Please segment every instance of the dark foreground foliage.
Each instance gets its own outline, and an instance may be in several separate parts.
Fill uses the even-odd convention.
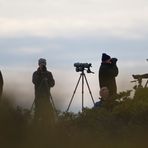
[[[125,100],[108,105],[101,108],[93,109],[86,109],[81,113],[76,114],[72,113],[59,113],[54,125],[50,125],[43,122],[35,123],[29,110],[25,110],[21,108],[14,108],[11,103],[4,98],[0,105],[0,147],[5,148],[67,148],[65,147],[72,148],[78,147],[85,148],[123,148],[148,148],[148,143],[147,139],[148,135],[148,88],[144,88],[140,90],[137,90],[133,98],[126,98]]]

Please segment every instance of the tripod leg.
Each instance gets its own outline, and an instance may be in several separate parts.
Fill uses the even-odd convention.
[[[84,108],[84,74],[82,74],[82,112]]]
[[[51,93],[50,94],[50,98],[53,109],[54,115],[54,122],[58,120],[58,114],[53,100]]]
[[[55,113],[56,111],[56,110],[54,102],[51,94],[50,93],[50,98],[54,111]]]
[[[87,83],[87,86],[92,99],[93,103],[94,105],[95,103],[95,102],[93,98],[92,93],[90,89],[89,84],[87,80],[86,75],[84,75],[86,83]]]
[[[80,81],[82,75],[80,75],[80,76],[77,83],[74,91],[71,99],[67,109],[66,111],[67,113],[69,109],[74,97],[76,91]]]
[[[35,98],[34,100],[31,107],[30,111],[32,112],[35,102]]]

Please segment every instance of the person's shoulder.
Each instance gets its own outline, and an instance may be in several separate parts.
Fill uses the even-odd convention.
[[[48,74],[52,74],[52,72],[48,70],[46,71]]]
[[[37,70],[33,72],[33,75],[37,74],[39,72]]]
[[[107,69],[109,68],[109,64],[105,63],[101,63],[100,69],[102,70]]]
[[[97,108],[101,106],[102,105],[102,101],[101,100],[99,101],[94,104],[94,108]]]
[[[101,67],[105,67],[109,65],[106,63],[101,63]]]
[[[99,101],[95,103],[94,106],[97,107],[100,105],[100,101]]]

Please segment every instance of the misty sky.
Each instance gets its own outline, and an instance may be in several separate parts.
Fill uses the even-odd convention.
[[[76,62],[85,62],[92,63],[92,70],[95,74],[87,74],[95,99],[96,100],[99,96],[98,92],[99,88],[98,79],[98,71],[100,64],[103,51],[113,57],[117,57],[118,59],[119,74],[117,78],[118,87],[118,91],[120,91],[132,88],[133,84],[131,85],[130,80],[132,80],[132,74],[138,73],[139,74],[148,72],[148,63],[146,60],[148,57],[148,42],[147,38],[148,32],[148,0],[66,0],[0,0],[0,64],[5,82],[5,91],[8,90],[18,96],[19,96],[17,100],[18,104],[31,104],[33,100],[33,86],[31,82],[32,73],[36,70],[38,58],[43,57],[47,59],[48,63],[48,68],[53,74],[57,85],[52,89],[55,100],[61,99],[60,105],[64,103],[63,108],[67,105],[71,96],[80,73],[76,73],[73,64]],[[77,109],[80,103],[77,101],[75,107]],[[81,96],[77,96],[77,98],[81,98]]]

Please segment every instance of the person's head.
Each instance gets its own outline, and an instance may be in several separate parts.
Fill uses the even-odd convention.
[[[102,56],[102,62],[105,63],[111,63],[111,57],[105,53],[103,53]]]
[[[108,99],[109,95],[109,89],[106,87],[102,87],[100,90],[100,95],[103,100],[104,100]]]
[[[46,67],[46,63],[47,65],[46,60],[47,59],[41,58],[38,60],[38,64],[41,69],[44,67]]]

